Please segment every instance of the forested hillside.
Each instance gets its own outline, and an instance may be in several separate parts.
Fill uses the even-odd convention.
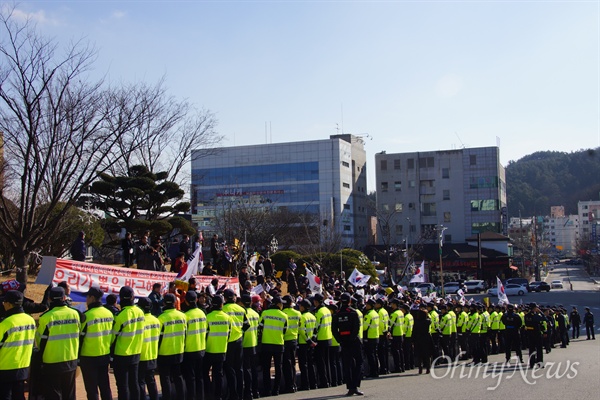
[[[600,148],[569,153],[549,151],[537,152],[526,156],[516,161],[510,161],[506,168],[508,214],[512,217],[529,217],[535,215],[549,215],[551,206],[565,206],[565,214],[577,214],[577,201],[600,200]]]

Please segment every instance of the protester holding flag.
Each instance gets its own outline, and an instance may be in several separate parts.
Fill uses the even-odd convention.
[[[370,275],[366,275],[362,273],[356,268],[355,267],[350,277],[348,282],[354,286],[357,287],[362,287],[368,284],[368,280],[369,281],[371,277]]]

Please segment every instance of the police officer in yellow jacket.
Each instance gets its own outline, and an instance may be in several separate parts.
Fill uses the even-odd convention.
[[[298,331],[298,361],[300,372],[300,390],[317,389],[317,384],[316,371],[314,361],[313,353],[316,343],[314,333],[316,322],[315,316],[310,312],[311,304],[308,299],[303,299],[298,304],[301,315]]]
[[[123,286],[120,290],[119,295],[121,310],[115,317],[115,323],[113,327],[113,368],[115,377],[119,400],[133,400],[139,398],[138,370],[144,337],[144,325],[145,319],[144,312],[138,307],[134,306],[134,292],[132,288],[128,286]]]
[[[137,305],[144,313],[145,320],[144,325],[143,341],[138,370],[138,379],[140,395],[140,399],[146,399],[146,387],[150,400],[158,400],[159,396],[155,378],[155,371],[157,368],[158,346],[160,335],[160,323],[157,317],[152,314],[153,304],[151,299],[147,298],[139,298]]]
[[[332,317],[330,310],[324,304],[324,296],[318,293],[313,296],[313,303],[315,310],[316,325],[315,328],[317,342],[314,352],[315,361],[319,382],[319,388],[326,388],[330,387],[331,381],[329,353],[329,349],[333,337],[331,329]]]
[[[379,368],[377,356],[377,349],[380,329],[379,326],[379,316],[377,312],[374,308],[376,303],[372,298],[366,301],[365,308],[366,312],[364,316],[363,329],[363,338],[365,354],[369,368],[369,372],[368,377],[375,378],[379,377]]]
[[[395,297],[390,303],[393,312],[390,315],[390,331],[392,338],[391,346],[394,363],[394,373],[404,372],[404,363],[403,344],[405,333],[404,325],[405,325],[404,313],[400,308],[401,301]]]
[[[216,400],[222,400],[223,365],[225,360],[228,345],[228,341],[232,328],[232,323],[231,318],[227,314],[223,312],[223,305],[224,301],[221,295],[217,294],[212,298],[212,311],[207,314],[207,336],[205,360],[204,366],[205,372],[204,377],[208,376],[208,372],[212,367],[212,386],[213,398]],[[209,386],[205,378],[205,385]]]
[[[104,294],[102,290],[97,287],[91,287],[86,294],[86,303],[88,310],[84,313],[85,319],[81,326],[80,341],[80,365],[88,400],[97,400],[99,391],[101,400],[112,400],[112,393],[110,385],[109,376],[110,349],[112,341],[112,330],[114,322],[114,317],[111,311],[104,307],[101,301]]]
[[[41,315],[39,319],[39,324],[36,334],[36,343],[42,355],[42,370],[44,379],[45,399],[76,399],[75,376],[78,358],[80,325],[81,325],[79,312],[67,306],[65,292],[62,287],[54,287],[49,291],[50,309]]]
[[[164,306],[163,311],[158,318],[160,325],[160,334],[158,356],[158,366],[162,391],[162,400],[181,399],[185,399],[185,386],[181,370],[181,366],[185,345],[187,321],[185,314],[175,308],[175,304],[177,300],[175,294],[171,293],[166,293],[163,299]]]
[[[237,400],[242,398],[244,389],[243,370],[243,333],[249,326],[245,310],[240,305],[236,304],[236,293],[231,289],[226,289],[223,293],[225,301],[223,308],[224,312],[231,317],[232,323],[232,330],[229,338],[224,368],[230,395],[229,400]]]
[[[297,391],[295,383],[296,371],[295,366],[296,352],[298,344],[299,326],[301,315],[299,311],[293,308],[294,304],[293,299],[291,295],[286,295],[282,297],[283,307],[283,312],[288,316],[288,326],[284,338],[283,372],[285,388],[285,393],[292,393]]]
[[[275,296],[271,302],[271,306],[262,312],[259,322],[259,335],[261,338],[261,364],[263,372],[263,391],[264,397],[279,395],[280,384],[282,375],[282,360],[284,348],[284,338],[288,325],[288,319],[285,313],[281,311],[283,306],[281,298]],[[275,372],[275,378],[272,387],[270,371],[271,359],[273,361]]]
[[[375,309],[379,316],[379,337],[378,348],[379,370],[379,375],[385,375],[389,373],[389,338],[388,340],[389,332],[389,314],[386,309],[386,300],[383,298],[377,298],[375,305]]]
[[[243,396],[244,400],[251,400],[254,398],[259,398],[258,371],[257,358],[258,350],[258,327],[260,316],[251,306],[252,301],[250,294],[243,294],[239,300],[245,310],[247,319],[250,327],[244,332],[243,343],[243,361],[244,383],[244,392]]]
[[[16,290],[9,290],[4,297],[2,306],[5,312],[5,317],[0,323],[0,399],[6,399],[25,400],[24,383],[28,375],[35,337],[35,322],[33,318],[24,312],[22,305],[24,300],[23,294]]]
[[[205,354],[206,346],[207,321],[205,313],[197,307],[197,293],[193,290],[189,290],[185,296],[185,300],[181,307],[184,312],[187,320],[187,327],[185,347],[182,369],[186,385],[187,399],[192,400],[204,398],[203,360]]]

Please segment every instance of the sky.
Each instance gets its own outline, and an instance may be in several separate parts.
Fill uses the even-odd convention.
[[[223,146],[231,146],[327,139],[332,134],[349,133],[364,137],[367,154],[368,190],[374,190],[374,155],[384,150],[388,153],[427,151],[499,145],[502,165],[537,151],[576,151],[600,146],[600,3],[596,1],[187,1],[23,1],[16,4],[15,17],[35,20],[40,31],[63,44],[84,38],[99,50],[95,71],[112,84],[142,82],[155,83],[164,77],[169,94],[215,113],[218,120],[217,132],[224,136]]]

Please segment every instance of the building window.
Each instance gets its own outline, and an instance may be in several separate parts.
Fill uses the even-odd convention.
[[[445,189],[444,191],[443,189],[443,200],[450,200],[450,190]]]
[[[473,223],[472,226],[471,233],[473,234],[482,233],[488,231],[493,232],[500,233],[502,228],[501,223],[493,222],[483,222],[479,223]]]
[[[401,160],[399,159],[394,159],[394,169],[396,170],[400,170],[401,168]]]
[[[410,210],[414,210],[415,208],[415,203],[411,202],[408,204]]]
[[[383,207],[383,211],[385,212],[389,212],[389,204],[383,204],[382,207]]]
[[[350,205],[348,204],[344,204],[344,209],[349,210],[350,209]]]
[[[471,166],[476,165],[476,155],[470,155],[469,157],[469,161]]]
[[[349,231],[351,230],[351,226],[349,225],[344,225],[344,231]]]
[[[348,162],[342,161],[342,165],[345,167],[349,168],[350,166],[350,164]]]
[[[415,168],[414,163],[414,159],[410,158],[408,159],[407,160],[407,169],[413,169]]]
[[[396,203],[395,206],[395,211],[398,212],[402,212],[403,210],[403,203]]]
[[[416,225],[411,224],[410,226],[409,224],[409,229],[410,233],[415,233],[416,231]]]
[[[449,179],[449,168],[442,168],[442,178],[445,179]]]
[[[396,225],[395,227],[395,231],[397,234],[401,234],[403,231],[403,226],[401,225]]]
[[[347,183],[343,183],[343,187],[346,188],[350,188],[350,184]]]
[[[487,199],[485,200],[471,200],[471,211],[492,211],[499,210],[499,201],[496,199]]]
[[[451,212],[444,212],[444,222],[451,222]]]
[[[588,217],[588,213],[583,213],[582,216],[584,217]]]
[[[401,181],[395,181],[394,183],[394,187],[395,191],[401,191]]]
[[[472,189],[489,188],[497,188],[498,186],[498,178],[497,176],[494,176],[490,177],[471,177],[470,180],[470,188]]]
[[[452,238],[451,234],[445,234],[444,237],[444,242],[446,243],[450,243],[452,242]]]
[[[383,171],[387,170],[387,160],[380,160],[380,170]]]
[[[422,206],[422,215],[425,216],[436,216],[436,203],[423,203]]]
[[[415,188],[416,183],[415,180],[409,180],[408,186],[410,187],[408,188]]]
[[[383,192],[387,192],[388,190],[388,182],[381,182],[381,191]]]

